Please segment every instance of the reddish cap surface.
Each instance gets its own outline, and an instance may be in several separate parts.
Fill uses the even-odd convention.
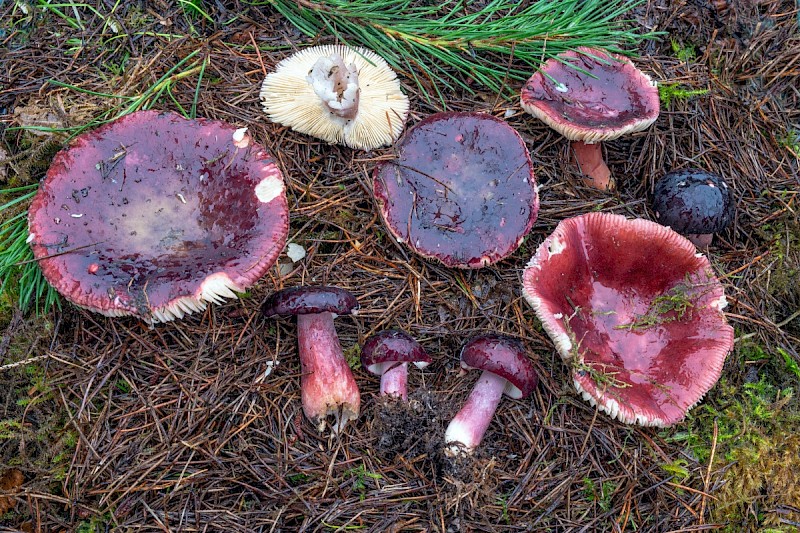
[[[539,204],[532,165],[527,148],[518,133],[505,122],[487,114],[450,112],[431,115],[408,130],[396,145],[397,159],[386,162],[376,168],[374,176],[374,193],[387,227],[396,239],[424,257],[437,259],[449,267],[477,268],[497,262],[510,254],[517,248],[536,220]]]
[[[136,315],[153,322],[167,321],[204,308],[207,302],[217,302],[241,292],[258,280],[274,262],[285,245],[288,228],[288,210],[282,174],[264,148],[252,142],[244,130],[219,121],[185,119],[177,114],[140,110],[76,138],[70,146],[57,154],[29,210],[30,244],[46,279],[67,299],[80,306],[111,316]]]
[[[733,330],[726,322],[722,310],[726,304],[722,286],[713,273],[708,259],[696,251],[692,243],[669,228],[641,219],[629,220],[622,216],[600,213],[591,213],[562,221],[555,230],[540,246],[523,274],[523,292],[564,360],[571,364],[574,384],[586,399],[622,422],[656,426],[666,426],[680,421],[718,380],[726,357],[733,346]]]
[[[358,309],[359,305],[354,295],[347,291],[338,287],[322,286],[305,286],[288,288],[272,294],[262,306],[262,313],[268,317],[276,315],[287,316],[328,312],[339,315],[350,314]]]
[[[538,118],[569,139],[591,143],[613,139],[628,133],[644,130],[655,121],[659,113],[659,98],[656,84],[645,74],[640,71],[625,57],[585,47],[580,47],[575,51],[569,51],[549,60],[528,81],[521,91],[521,107]]]
[[[432,362],[431,358],[417,341],[403,330],[384,330],[373,335],[364,343],[361,353],[361,363],[371,373],[381,375],[397,363],[413,363],[419,368],[423,368]]]
[[[462,369],[478,369],[490,372],[507,380],[511,386],[506,388],[505,394],[516,399],[527,397],[535,387],[538,382],[538,377],[521,341],[513,337],[500,334],[486,334],[472,337],[462,349],[460,357]]]

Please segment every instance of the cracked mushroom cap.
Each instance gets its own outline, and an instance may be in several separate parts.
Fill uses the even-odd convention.
[[[570,365],[575,386],[586,400],[622,422],[661,427],[679,422],[718,380],[726,357],[733,346],[733,329],[727,324],[722,310],[726,304],[723,287],[713,273],[709,260],[697,251],[692,243],[669,228],[643,219],[629,220],[622,216],[602,213],[591,213],[562,221],[555,230],[540,246],[523,273],[523,292],[564,360]]]
[[[521,107],[570,140],[592,143],[615,139],[626,134],[644,130],[654,123],[659,114],[659,97],[656,83],[634,66],[630,60],[622,56],[580,46],[574,51],[569,51],[549,60],[528,81],[521,91]]]
[[[409,107],[408,97],[402,92],[396,75],[383,58],[365,48],[352,48],[342,45],[327,45],[305,48],[277,64],[274,72],[267,75],[261,87],[260,98],[265,111],[271,120],[300,132],[332,143],[343,144],[353,148],[368,150],[391,144],[399,137],[407,118]]]
[[[288,229],[288,209],[282,174],[264,148],[252,142],[245,130],[222,122],[201,119],[189,120],[173,113],[140,110],[76,138],[69,147],[56,156],[29,209],[29,243],[47,281],[67,299],[77,305],[110,316],[136,315],[150,322],[168,321],[205,308],[208,302],[221,302],[255,283],[274,262],[285,245]]]
[[[518,399],[527,397],[533,390],[538,382],[538,377],[523,345],[519,339],[507,335],[491,333],[472,337],[464,346],[461,351],[460,360],[461,367],[465,370],[477,369],[490,372],[508,381],[504,393],[511,398]]]
[[[361,353],[361,363],[371,373],[380,375],[400,363],[412,363],[420,369],[427,367],[432,361],[431,357],[427,354],[420,344],[410,335],[403,331],[394,329],[379,332],[373,335],[364,343]]]
[[[384,162],[376,168],[373,178],[374,194],[386,226],[396,239],[424,257],[436,259],[449,267],[478,268],[500,261],[515,251],[536,221],[539,203],[532,163],[526,145],[518,133],[504,121],[487,114],[472,112],[448,112],[431,115],[408,130],[396,145],[397,158]]]

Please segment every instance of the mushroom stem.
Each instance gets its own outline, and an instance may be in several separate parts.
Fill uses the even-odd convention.
[[[611,173],[603,158],[601,143],[587,143],[579,141],[572,141],[571,146],[577,166],[581,173],[587,177],[586,181],[595,188],[602,190],[608,190],[613,189],[613,184],[611,180]]]
[[[304,411],[307,417],[317,424],[319,431],[323,431],[327,423],[327,416],[332,414],[337,422],[331,426],[333,431],[338,433],[349,420],[357,418],[360,407],[360,394],[351,370],[343,354],[334,326],[333,314],[329,312],[297,316],[299,354],[302,372],[301,383],[301,396]]]
[[[489,425],[507,385],[507,380],[488,371],[483,371],[464,405],[447,427],[445,434],[445,443],[450,444],[445,450],[447,454],[452,456],[461,453],[471,453],[480,443]]]
[[[710,233],[706,234],[686,234],[685,236],[699,249],[705,249],[709,248],[713,240],[713,234]]]
[[[380,384],[380,394],[383,396],[393,396],[398,397],[405,401],[407,398],[407,373],[408,363],[403,362],[393,367],[382,374]]]

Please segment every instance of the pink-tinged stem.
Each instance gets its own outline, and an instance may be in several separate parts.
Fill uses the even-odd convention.
[[[713,240],[713,234],[687,234],[686,236],[697,248],[702,249],[707,249],[711,244]]]
[[[407,373],[408,363],[403,362],[397,365],[382,374],[380,384],[380,394],[384,396],[393,396],[398,397],[405,401],[407,400]]]
[[[588,144],[580,141],[572,141],[571,148],[574,154],[575,160],[580,172],[588,178],[587,181],[596,188],[602,190],[607,190],[614,187],[610,179],[611,173],[603,158],[601,143]]]
[[[464,446],[452,445],[445,450],[450,456],[462,452],[471,453],[480,443],[499,403],[508,381],[488,371],[484,371],[475,385],[465,404],[449,424],[445,434],[445,444],[460,443]]]
[[[331,426],[334,432],[339,432],[349,420],[357,418],[360,408],[360,394],[351,370],[344,357],[334,326],[333,316],[329,311],[317,314],[297,315],[299,353],[302,373],[301,382],[301,393],[303,408],[307,417],[318,426],[318,431],[323,431],[327,423],[327,415],[333,415],[337,422]]]

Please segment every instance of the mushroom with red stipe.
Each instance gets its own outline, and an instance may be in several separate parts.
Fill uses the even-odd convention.
[[[602,190],[613,188],[614,184],[602,153],[601,142],[615,139],[623,135],[644,130],[654,123],[659,114],[660,102],[656,83],[634,66],[630,60],[622,56],[586,47],[580,47],[546,61],[524,86],[521,92],[521,107],[570,140],[576,164],[591,185]]]
[[[301,366],[301,396],[304,413],[322,432],[328,424],[327,418],[330,414],[336,421],[330,426],[334,432],[340,432],[349,421],[357,418],[360,410],[360,393],[351,370],[347,363],[334,327],[334,318],[338,315],[356,313],[359,306],[355,297],[345,289],[323,286],[308,286],[285,289],[272,295],[263,305],[262,312],[265,316],[297,316],[298,348]]]
[[[503,395],[516,399],[526,398],[532,391],[538,382],[538,377],[524,347],[519,339],[507,335],[497,334],[485,334],[471,338],[462,348],[460,356],[462,371],[478,369],[483,371],[464,405],[447,427],[445,434],[446,453],[451,456],[463,453],[471,453],[480,443],[487,429]]]
[[[396,397],[407,401],[407,382],[408,364],[412,363],[418,368],[424,368],[433,361],[419,343],[406,332],[399,330],[385,330],[373,335],[365,341],[361,353],[361,363],[368,371],[381,377],[380,384],[380,396]]]

